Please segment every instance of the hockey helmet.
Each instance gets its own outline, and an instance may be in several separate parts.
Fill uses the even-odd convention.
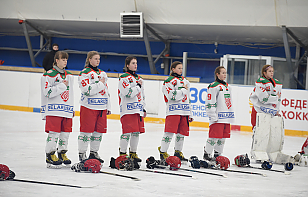
[[[119,156],[115,161],[115,165],[118,170],[122,169],[123,170],[132,171],[134,168],[134,164],[132,160],[131,160],[129,156],[125,155],[121,155],[123,156]]]
[[[90,159],[85,161],[84,166],[86,170],[91,172],[94,173],[99,173],[101,168],[101,164],[99,160],[95,159]]]
[[[264,161],[261,166],[262,168],[266,170],[270,170],[271,169],[273,164],[271,163],[273,162],[265,161]]]
[[[216,164],[219,165],[220,168],[225,170],[229,168],[230,166],[230,161],[227,157],[223,156],[218,156],[216,159]]]
[[[235,165],[239,166],[237,167],[242,167],[247,165],[247,167],[250,163],[250,160],[247,154],[246,155],[242,154],[244,155],[239,155],[234,158]]]
[[[0,164],[0,180],[5,180],[9,177],[10,173],[10,171],[8,167],[9,166],[3,165],[5,164]]]
[[[170,170],[178,170],[181,166],[181,160],[176,156],[170,156],[166,159],[166,163],[170,166]]]
[[[290,161],[289,163],[286,163],[285,166],[285,170],[290,171],[293,169],[293,165]]]

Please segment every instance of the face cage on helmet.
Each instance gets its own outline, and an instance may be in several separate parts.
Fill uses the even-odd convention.
[[[134,167],[134,165],[132,161],[133,160],[128,159],[127,160],[121,161],[119,164],[119,169],[123,169],[128,171],[132,171]]]

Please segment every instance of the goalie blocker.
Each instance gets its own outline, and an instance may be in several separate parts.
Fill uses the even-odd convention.
[[[256,120],[256,125],[253,129],[253,138],[252,142],[251,153],[252,159],[254,159],[261,162],[266,161],[271,161],[278,164],[282,164],[290,162],[293,163],[292,157],[281,152],[283,148],[284,138],[284,127],[283,118],[279,116],[272,116],[269,114],[261,113],[257,113]]]

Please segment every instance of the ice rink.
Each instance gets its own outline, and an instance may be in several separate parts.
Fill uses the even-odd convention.
[[[154,196],[194,196],[198,197],[205,196],[293,196],[308,196],[308,167],[295,166],[290,175],[281,173],[255,169],[240,168],[234,165],[228,169],[263,173],[267,176],[220,171],[208,169],[198,169],[200,171],[223,174],[229,176],[226,178],[193,172],[164,170],[160,171],[193,175],[195,179],[184,177],[139,171],[120,171],[109,168],[110,157],[118,157],[119,138],[121,134],[121,125],[119,120],[108,120],[108,132],[103,137],[99,153],[105,162],[101,170],[136,177],[141,181],[134,181],[130,179],[99,173],[75,173],[68,168],[56,169],[47,169],[45,161],[45,143],[47,135],[44,131],[44,124],[39,113],[23,112],[0,110],[0,163],[6,165],[16,173],[16,179],[20,179],[67,184],[82,186],[95,186],[91,188],[75,188],[10,181],[0,181],[0,197],[29,196],[33,197],[64,196],[80,197],[89,196]],[[145,161],[150,155],[159,160],[158,148],[163,134],[164,124],[145,123],[146,133],[141,135],[137,153],[143,160],[141,168],[146,170]],[[252,133],[232,132],[231,138],[226,140],[224,155],[228,157],[233,165],[235,157],[240,154],[249,153],[251,144],[251,137]],[[183,153],[187,159],[194,154],[201,159],[203,154],[203,147],[208,136],[207,129],[192,127],[189,137],[185,138]],[[79,117],[74,117],[73,130],[70,136],[68,156],[74,164],[78,162],[77,139],[79,132]],[[286,135],[283,152],[294,156],[300,149],[306,138],[300,137],[291,137]],[[174,138],[167,153],[173,154]],[[283,170],[283,165],[274,165],[272,169]],[[193,169],[187,165],[182,165],[182,168]],[[260,164],[251,163],[253,166],[260,167]]]

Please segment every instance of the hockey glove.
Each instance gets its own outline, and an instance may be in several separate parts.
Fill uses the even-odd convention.
[[[15,175],[15,173],[14,172],[10,170],[9,176],[8,176],[6,180],[9,180],[14,179]]]
[[[109,168],[110,167],[114,169],[116,169],[115,162],[116,159],[112,157],[111,156],[110,164]]]
[[[155,169],[153,168],[157,167],[158,163],[159,164],[157,160],[154,160],[156,159],[152,156],[149,157],[149,159],[148,157],[146,161],[147,165],[146,164],[147,168],[151,169]]]
[[[136,159],[133,160],[134,169],[139,169],[140,167],[140,166]]]
[[[209,165],[207,161],[201,160],[198,162],[200,163],[200,167],[207,168],[209,168]]]
[[[271,169],[273,164],[271,162],[265,161],[262,163],[262,168],[266,170],[270,170]]]
[[[191,167],[194,168],[199,169],[200,168],[200,164],[197,156],[191,156],[189,159],[190,164],[191,162]]]

